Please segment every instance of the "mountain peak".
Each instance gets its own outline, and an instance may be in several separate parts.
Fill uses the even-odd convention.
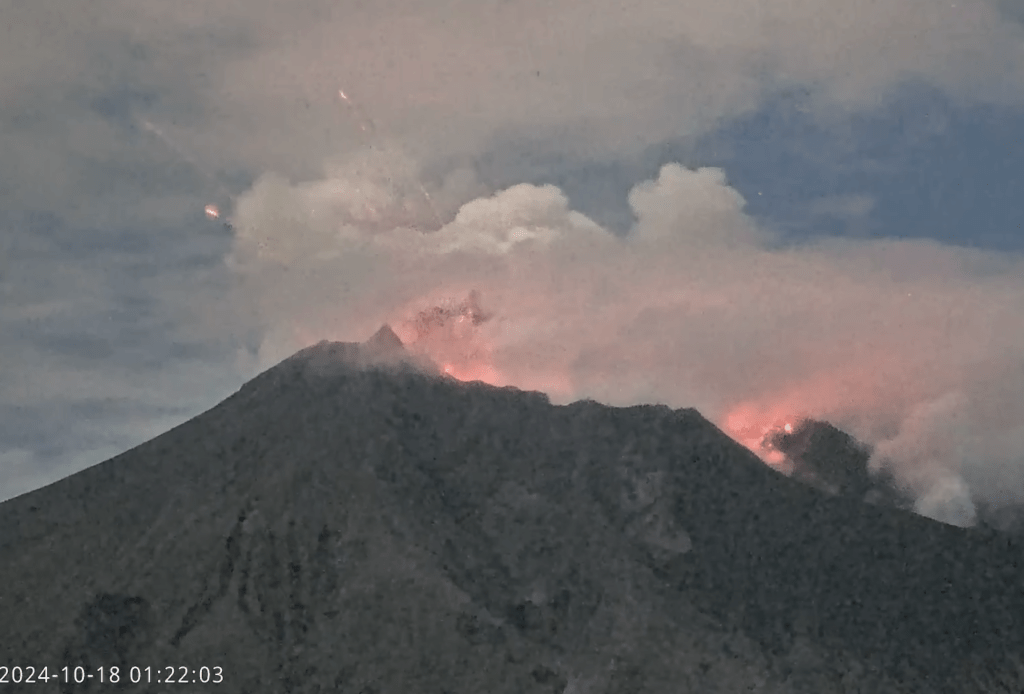
[[[265,690],[271,681],[290,691],[662,692],[680,680],[700,691],[774,690],[910,692],[1021,691],[1024,678],[1024,589],[1017,539],[974,533],[844,495],[831,496],[777,473],[695,411],[656,406],[613,408],[589,400],[555,407],[541,394],[431,377],[386,325],[366,342],[321,342],[270,368],[221,404],[146,444],[49,486],[0,504],[0,586],[4,586],[0,665],[62,661],[71,669],[113,663],[208,662],[224,668],[223,694]],[[819,455],[855,457],[851,442],[823,423],[814,434],[778,442],[810,463]],[[848,478],[821,464],[818,474],[842,488]]]
[[[369,338],[362,343],[324,340],[300,351],[283,362],[280,366],[288,365],[293,368],[297,366],[301,371],[311,375],[321,376],[337,373],[341,370],[353,368],[396,368],[400,370],[410,369],[426,373],[436,374],[441,373],[436,365],[417,355],[408,351],[402,341],[386,322]]]
[[[385,323],[380,329],[363,344],[364,350],[372,354],[377,355],[392,354],[399,351],[404,351],[404,344],[391,328],[389,324]]]

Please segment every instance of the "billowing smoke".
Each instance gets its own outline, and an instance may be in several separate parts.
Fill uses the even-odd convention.
[[[617,236],[571,208],[558,187],[522,184],[487,195],[465,170],[429,187],[434,209],[426,206],[414,162],[392,149],[378,148],[332,170],[321,180],[296,184],[268,174],[240,199],[233,219],[236,236],[229,263],[238,280],[233,316],[238,327],[260,330],[264,341],[255,357],[263,367],[319,339],[362,341],[387,321],[404,340],[458,377],[545,391],[558,403],[588,397],[614,405],[655,402],[696,408],[756,451],[768,432],[805,417],[828,421],[873,447],[872,466],[888,468],[913,492],[924,514],[967,525],[974,519],[970,496],[998,504],[1024,499],[1024,277],[1024,259],[917,240],[818,239],[796,245],[785,243],[744,213],[744,201],[720,169],[665,165],[655,179],[638,184],[628,196],[636,221],[627,235]]]

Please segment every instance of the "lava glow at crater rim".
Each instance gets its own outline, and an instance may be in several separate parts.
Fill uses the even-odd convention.
[[[747,405],[735,408],[726,418],[724,428],[727,434],[753,452],[767,464],[781,472],[788,474],[791,470],[792,464],[784,453],[778,449],[773,441],[777,436],[793,434],[805,418],[789,415],[780,415],[776,412],[757,410]]]
[[[422,355],[435,364],[442,375],[463,382],[480,382],[499,387],[511,385],[528,390],[539,390],[560,401],[572,402],[574,390],[566,376],[556,368],[546,373],[522,373],[516,370],[503,374],[494,365],[494,345],[486,327],[495,314],[481,309],[481,294],[474,289],[465,294],[456,291],[463,299],[453,298],[449,292],[444,298],[420,299],[400,312],[396,323],[400,340],[412,351]],[[747,402],[733,408],[726,417],[723,428],[729,436],[753,452],[765,463],[784,474],[792,473],[793,463],[777,445],[779,437],[795,434],[806,417],[794,415],[790,407],[768,406]]]
[[[457,380],[465,382],[469,382],[480,381],[495,386],[499,386],[503,385],[503,380],[497,370],[489,365],[480,363],[468,363],[458,364],[449,362],[444,364],[443,369],[444,374]]]

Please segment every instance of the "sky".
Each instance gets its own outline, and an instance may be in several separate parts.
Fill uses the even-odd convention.
[[[765,431],[801,417],[825,418],[873,446],[872,466],[889,468],[917,496],[919,512],[961,525],[973,523],[976,503],[1024,503],[1024,125],[1024,6],[1015,0],[792,0],[755,4],[742,0],[655,1],[475,0],[332,2],[325,0],[100,0],[90,3],[0,1],[0,346],[0,500],[22,494],[122,452],[214,406],[262,369],[320,339],[363,341],[384,322],[455,376],[546,391],[555,403],[588,397],[614,405],[653,402],[696,408],[771,464],[780,464],[759,443]],[[438,306],[455,318],[428,331],[417,317]],[[456,320],[471,295],[482,321]]]

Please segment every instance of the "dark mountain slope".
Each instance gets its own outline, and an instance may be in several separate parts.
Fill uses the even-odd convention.
[[[871,448],[827,422],[808,419],[797,424],[791,432],[777,431],[768,441],[769,445],[783,453],[793,465],[792,477],[829,494],[843,496],[880,505],[911,509],[914,502],[908,492],[899,488],[894,477],[886,470],[873,471],[869,469]]]
[[[320,343],[262,374],[221,405],[143,446],[35,492],[0,504],[0,664],[106,667],[221,666],[224,682],[201,688],[229,692],[644,692],[1019,691],[1024,613],[1017,544],[1003,536],[973,534],[903,512],[828,495],[777,474],[695,412],[651,406],[615,409],[587,401],[554,408],[543,395],[427,376],[401,359],[401,346],[384,333],[367,346]],[[93,681],[9,686],[11,691],[101,691],[113,687]],[[154,683],[135,691],[167,691]]]
[[[912,492],[900,486],[894,474],[886,468],[871,470],[868,465],[872,452],[870,447],[827,422],[808,419],[799,423],[789,432],[781,430],[772,434],[766,442],[769,446],[783,453],[792,464],[792,478],[810,485],[830,495],[844,496],[878,505],[911,510],[915,506]],[[988,502],[982,499],[974,499],[977,523],[973,528],[976,532],[1024,536],[1024,504],[1012,501]]]

